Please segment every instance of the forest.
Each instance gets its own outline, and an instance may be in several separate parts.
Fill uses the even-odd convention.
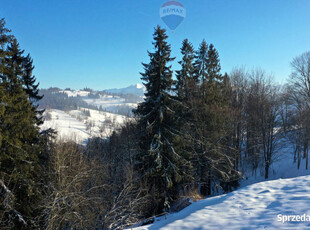
[[[292,147],[292,161],[296,162],[296,167],[309,167],[310,115],[310,52],[302,53],[291,61],[291,74],[286,84],[280,85],[274,82],[271,75],[260,69],[249,70],[237,67],[229,73],[222,73],[219,54],[214,45],[203,39],[197,50],[188,39],[184,40],[180,52],[183,57],[179,60],[171,56],[171,48],[166,31],[158,26],[154,29],[152,50],[147,52],[150,61],[143,64],[142,80],[146,88],[144,99],[133,112],[133,118],[116,131],[107,139],[93,138],[84,146],[71,141],[60,141],[55,138],[57,134],[53,129],[43,130],[39,126],[44,122],[43,111],[39,106],[44,95],[39,94],[39,85],[33,73],[34,65],[30,54],[26,54],[5,24],[5,20],[1,18],[0,25],[0,229],[122,229],[140,222],[151,223],[153,216],[162,215],[180,210],[188,205],[188,199],[195,200],[232,191],[238,187],[245,170],[250,170],[253,175],[260,173],[268,180],[272,164],[278,159],[285,148]],[[59,101],[54,106],[76,106],[81,101],[70,101],[61,94],[57,94]],[[181,67],[174,72],[172,65],[175,61]]]

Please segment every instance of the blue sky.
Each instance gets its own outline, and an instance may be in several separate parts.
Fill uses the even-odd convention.
[[[6,17],[7,25],[19,41],[23,49],[33,57],[35,66],[35,74],[42,88],[53,86],[64,88],[68,87],[79,89],[87,86],[94,89],[102,89],[118,87],[123,87],[140,82],[141,62],[148,62],[147,50],[152,50],[152,36],[154,28],[158,24],[167,28],[159,16],[159,8],[166,1],[162,0],[55,0],[0,0],[0,17]],[[179,51],[183,39],[188,38],[197,48],[204,37],[208,43],[213,43],[219,51],[223,73],[228,72],[235,66],[244,66],[249,69],[259,67],[274,75],[275,80],[281,83],[288,79],[290,72],[290,63],[292,59],[302,53],[310,50],[310,0],[181,0],[187,11],[187,17],[174,33],[168,30],[169,40],[172,46],[174,56],[180,59]],[[177,69],[179,65],[175,62],[172,68]]]

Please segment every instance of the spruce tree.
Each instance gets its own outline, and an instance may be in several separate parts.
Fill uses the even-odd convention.
[[[38,215],[38,203],[40,199],[41,186],[40,185],[40,176],[41,168],[39,164],[40,144],[39,146],[40,134],[36,122],[35,113],[26,93],[24,91],[22,78],[23,74],[23,52],[19,47],[18,40],[14,39],[5,50],[5,54],[1,64],[2,71],[0,77],[0,88],[3,89],[0,100],[2,106],[0,114],[0,129],[1,133],[0,158],[0,177],[4,183],[12,192],[14,196],[14,205],[10,213],[5,213],[3,222],[5,226],[11,221],[15,229],[34,228],[36,224],[34,220]]]
[[[200,83],[202,89],[202,93],[204,96],[205,92],[205,87],[207,79],[207,73],[208,55],[208,45],[204,39],[200,45],[198,51],[196,51],[195,62],[194,61],[195,73],[195,77]]]
[[[2,17],[2,19],[0,19],[0,83],[4,82],[2,81],[5,67],[5,57],[7,53],[6,48],[6,47],[8,43],[12,37],[13,36],[9,34],[11,31],[5,27],[5,21]],[[5,105],[6,105],[4,101],[5,92],[5,88],[1,85],[0,86],[0,121],[2,124],[5,109]],[[0,146],[1,148],[2,138],[2,131],[0,128]]]
[[[3,86],[0,85],[0,123],[2,123],[5,111],[4,93],[4,89]],[[0,146],[1,148],[2,140],[2,131],[0,128]]]
[[[218,51],[215,48],[213,44],[210,44],[209,47],[207,54],[207,74],[208,82],[210,82],[217,81],[221,83],[223,81],[223,77],[220,72],[221,71],[221,67],[219,57]]]
[[[185,39],[183,42],[181,50],[181,54],[183,55],[182,60],[178,62],[181,66],[181,70],[176,71],[176,77],[177,79],[175,89],[177,94],[180,99],[188,98],[191,92],[192,86],[196,83],[195,74],[195,70],[193,62],[195,57],[193,45],[187,40],[189,39]]]
[[[24,66],[22,78],[24,89],[24,90],[28,96],[30,101],[31,101],[33,109],[33,111],[35,111],[37,123],[37,125],[39,125],[43,124],[43,119],[42,115],[44,112],[44,110],[38,110],[39,104],[38,106],[38,101],[42,99],[44,97],[40,95],[39,94],[39,88],[38,90],[39,83],[36,83],[36,78],[32,74],[34,68],[33,63],[33,61],[29,53],[27,56],[23,58],[23,68]]]
[[[178,135],[175,129],[174,122],[174,118],[173,103],[175,103],[175,99],[170,93],[172,89],[172,71],[169,63],[175,59],[170,57],[171,51],[170,45],[168,45],[166,31],[158,26],[155,30],[154,37],[154,52],[148,52],[150,59],[150,63],[144,65],[144,73],[141,73],[146,89],[145,97],[145,101],[140,104],[135,112],[139,119],[138,123],[141,130],[140,146],[141,151],[136,160],[136,166],[150,187],[149,190],[153,198],[153,204],[152,211],[157,212],[162,211],[163,208],[168,208],[170,199],[175,198],[176,192],[173,187],[177,183],[181,181],[182,177],[182,173],[180,169],[180,165],[184,164],[184,159],[176,151],[173,141]]]
[[[5,27],[5,21],[2,17],[2,19],[0,19],[0,74],[3,74],[5,65],[4,64],[5,57],[6,53],[6,47],[9,42],[12,38],[12,35],[9,34],[11,31]]]
[[[176,71],[176,79],[174,88],[178,103],[174,103],[175,119],[175,129],[179,131],[179,138],[176,138],[174,143],[179,152],[188,163],[182,166],[182,171],[186,173],[187,177],[183,179],[183,188],[185,184],[189,184],[193,183],[194,179],[194,175],[193,171],[192,162],[194,158],[193,147],[196,144],[193,142],[194,132],[195,132],[192,128],[193,114],[196,109],[195,104],[199,85],[197,76],[195,72],[194,61],[195,57],[195,53],[193,45],[186,38],[182,44],[181,52],[182,56],[182,60],[178,62],[181,66],[181,69]],[[185,194],[188,191],[184,191]]]
[[[232,179],[232,174],[236,174],[231,163],[231,158],[228,150],[230,146],[228,145],[227,138],[230,129],[229,116],[229,104],[227,96],[226,82],[220,72],[221,68],[220,63],[219,56],[217,51],[211,43],[208,47],[204,39],[197,52],[195,64],[195,72],[200,79],[200,92],[195,105],[196,109],[194,112],[193,126],[195,131],[194,133],[194,137],[197,142],[193,161],[197,179],[200,184],[200,191],[202,195],[210,195],[212,192],[213,183],[220,183],[224,187],[225,183]]]

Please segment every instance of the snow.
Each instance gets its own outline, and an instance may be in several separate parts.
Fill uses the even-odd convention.
[[[154,224],[146,226],[138,227],[135,230],[153,230],[161,229],[165,230],[208,229],[301,229],[310,228],[310,222],[285,222],[279,221],[279,215],[310,215],[309,205],[310,203],[310,176],[304,176],[295,178],[274,180],[262,182],[247,186],[230,193],[198,201],[192,204],[178,213],[168,215],[167,220],[162,217],[156,220]]]
[[[162,217],[157,219],[153,225],[138,227],[139,230],[150,229],[221,229],[277,229],[288,228],[292,229],[305,228],[310,228],[310,222],[298,223],[284,223],[277,221],[278,214],[287,215],[301,215],[305,214],[310,215],[310,211],[307,210],[310,203],[310,176],[304,176],[309,174],[309,170],[305,170],[305,160],[303,159],[299,170],[297,169],[296,162],[293,162],[293,155],[294,150],[289,143],[284,143],[285,148],[280,149],[277,153],[270,168],[270,175],[268,181],[265,181],[263,165],[259,165],[257,172],[253,174],[251,169],[243,165],[243,169],[242,173],[244,178],[240,183],[240,188],[231,193],[213,197],[193,203],[188,207],[178,213],[169,214],[167,221]],[[41,129],[54,128],[58,133],[58,138],[66,140],[71,139],[83,144],[87,142],[88,138],[95,137],[107,138],[108,136],[129,118],[124,116],[102,111],[81,108],[78,110],[64,111],[58,110],[45,110],[51,114],[52,119],[45,122]],[[119,106],[126,106],[134,108],[138,104],[132,103],[126,103],[125,99],[119,96],[113,95],[102,95],[98,98],[91,98],[88,91],[76,90],[65,90],[64,93],[71,97],[79,96],[89,104],[101,107],[107,111],[116,111]],[[139,84],[125,88],[138,89],[145,90],[144,85]],[[91,116],[88,116],[82,111],[88,110]],[[117,89],[118,93],[127,91],[123,89]]]
[[[95,98],[89,97],[90,92],[89,91],[77,90],[65,90],[59,92],[65,93],[70,97],[75,97],[80,96],[82,100],[89,104],[90,105],[96,106],[110,112],[115,113],[122,107],[126,107],[132,109],[133,109],[137,107],[137,103],[130,103],[126,102],[125,98],[115,95],[111,95],[101,94],[100,93],[99,98]],[[107,92],[112,92],[116,93],[118,92],[121,94],[132,94],[140,96],[141,94],[144,95],[144,86],[138,84],[134,86],[121,89],[118,89],[114,92],[114,90],[107,90]],[[141,97],[141,102],[143,99],[141,95]]]
[[[306,162],[303,158],[299,170],[293,159],[294,150],[288,141],[284,146],[276,155],[270,168],[269,180],[265,181],[264,169],[263,165],[259,165],[256,173],[252,174],[252,170],[244,170],[243,175],[244,179],[241,180],[239,189],[231,193],[209,198],[193,203],[182,211],[168,215],[167,221],[162,217],[156,219],[155,223],[151,225],[136,228],[137,230],[156,229],[163,229],[167,230],[174,229],[241,229],[301,229],[310,228],[310,222],[289,222],[283,223],[278,221],[278,214],[287,215],[310,215],[309,204],[310,206],[310,171],[306,169]]]
[[[84,108],[80,108],[79,110],[72,110],[67,112],[60,110],[46,110],[46,112],[51,114],[51,120],[46,120],[41,128],[42,130],[46,129],[51,128],[55,129],[58,133],[57,138],[63,140],[74,140],[80,143],[86,143],[87,140],[92,137],[97,137],[106,138],[116,129],[128,119],[130,119],[124,116],[111,113],[88,109],[90,113],[90,116],[86,116],[83,112]]]
[[[65,93],[69,96],[67,97],[75,97],[79,96],[83,97],[87,97],[90,93],[89,91],[77,90],[66,90],[62,91],[59,91]]]
[[[83,100],[89,104],[92,105],[99,107],[101,107],[112,112],[116,110],[119,106],[127,106],[133,108],[135,108],[137,104],[135,103],[126,103],[124,98],[120,98],[119,96],[103,95],[100,95],[100,98],[93,99],[95,98],[82,97]]]
[[[104,90],[105,92],[117,94],[131,94],[143,97],[146,90],[145,86],[143,84],[137,83],[138,84],[128,86],[128,87],[123,88],[119,88],[109,89]],[[70,97],[78,97],[76,96],[85,97],[89,97],[87,96],[91,93],[90,91],[78,90],[63,90],[59,92],[61,92],[65,93]]]
[[[139,84],[131,85],[125,88],[115,89],[108,89],[104,91],[111,93],[124,94],[131,94],[139,96],[144,96],[145,90],[145,86],[141,84],[137,83]]]
[[[58,132],[58,138],[64,140],[73,140],[79,143],[86,143],[87,140],[92,137],[96,137],[107,138],[112,132],[120,127],[120,125],[130,118],[116,113],[130,115],[132,109],[136,108],[138,103],[140,102],[139,98],[143,99],[145,88],[142,84],[137,84],[125,88],[108,90],[107,92],[119,93],[119,95],[109,95],[102,92],[93,92],[99,98],[94,98],[94,96],[90,96],[91,91],[79,90],[61,90],[60,92],[68,95],[68,97],[79,97],[88,104],[98,108],[98,111],[85,108],[81,108],[78,110],[65,111],[54,109],[47,109],[46,112],[51,114],[51,120],[46,120],[41,128],[42,130],[52,128]],[[139,97],[136,99],[128,99],[127,95],[123,96],[122,94],[133,94]],[[84,109],[90,111],[90,117],[86,116],[83,112]],[[99,111],[99,109],[105,111]],[[132,103],[132,101],[137,103]]]
[[[290,143],[285,143],[286,148],[282,148],[277,155],[270,167],[269,178],[268,180],[273,180],[283,178],[293,178],[295,177],[309,175],[310,171],[306,169],[306,160],[302,158],[300,169],[297,169],[297,163],[293,161],[294,157],[293,156],[294,150]],[[264,166],[260,165],[258,171],[257,169],[256,174],[252,175],[252,170],[243,171],[242,173],[244,179],[240,182],[240,187],[244,187],[244,186],[260,182],[265,181]]]
[[[138,83],[137,85],[136,83],[136,88],[140,89],[140,88],[144,89],[146,87],[143,85]]]
[[[89,134],[86,131],[86,126],[83,122],[79,121],[72,117],[68,114],[63,111],[59,110],[46,110],[46,112],[50,113],[53,120],[45,121],[41,128],[42,129],[52,128],[56,130],[58,133],[58,137],[59,139],[78,138],[76,139],[79,143],[80,142],[88,138],[89,138]]]

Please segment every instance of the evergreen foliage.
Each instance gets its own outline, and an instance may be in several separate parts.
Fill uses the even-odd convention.
[[[199,80],[203,86],[207,80],[207,72],[208,56],[207,58],[208,52],[208,45],[205,40],[203,40],[199,48],[197,52],[196,50],[196,55],[194,64],[195,70],[195,78]]]
[[[55,143],[49,138],[54,134],[52,130],[39,131],[39,125],[43,123],[42,116],[43,110],[38,110],[39,104],[51,108],[68,110],[83,107],[83,115],[90,116],[90,109],[94,109],[79,97],[72,98],[56,87],[40,91],[49,96],[42,100],[33,71],[33,61],[29,54],[25,56],[16,39],[5,26],[5,21],[1,18],[0,23],[0,229],[122,229],[130,226],[147,217],[167,211],[184,196],[189,197],[193,193],[200,197],[208,196],[220,192],[227,192],[238,186],[241,170],[250,168],[254,174],[260,165],[268,179],[271,165],[276,158],[281,143],[286,139],[295,147],[294,158],[300,168],[301,160],[305,158],[305,168],[309,167],[310,126],[309,119],[310,52],[306,53],[293,60],[292,84],[279,95],[280,90],[271,83],[262,70],[249,74],[237,69],[231,74],[222,75],[219,55],[213,44],[208,44],[204,39],[196,52],[187,38],[183,41],[181,52],[180,69],[176,71],[176,80],[173,80],[171,49],[166,31],[157,26],[153,35],[154,52],[148,52],[150,63],[143,63],[144,72],[140,74],[146,88],[145,99],[134,112],[135,118],[116,131],[107,139],[94,138],[88,141],[87,146],[82,146],[73,142]],[[93,99],[100,97],[100,93],[85,88]],[[135,102],[139,99],[131,95],[123,95],[127,102]]]
[[[41,168],[39,162],[40,148],[40,134],[37,125],[36,112],[28,96],[25,92],[23,83],[24,69],[23,65],[25,58],[16,39],[11,37],[11,39],[2,39],[1,59],[0,88],[2,89],[0,95],[0,102],[1,106],[0,113],[0,134],[1,138],[0,149],[0,178],[13,194],[14,198],[14,205],[12,209],[3,213],[3,219],[0,224],[11,226],[16,229],[29,228],[33,228],[37,226],[35,219],[38,216],[40,196],[42,189],[40,185],[41,180],[40,176]],[[2,38],[6,37],[5,33],[9,31],[4,29],[4,21],[1,21]]]
[[[194,141],[193,144],[195,147],[192,160],[194,170],[195,168],[194,176],[200,188],[199,192],[203,195],[211,195],[212,184],[221,184],[224,189],[228,186],[224,185],[231,180],[237,180],[238,176],[238,172],[233,170],[233,157],[228,150],[230,147],[227,141],[230,130],[229,101],[227,97],[227,82],[224,81],[224,77],[220,73],[221,67],[218,53],[212,44],[208,45],[204,39],[196,53],[195,68],[195,75],[200,83],[198,85],[198,95],[194,97],[191,103],[192,119],[190,127],[192,127],[191,132]]]
[[[141,152],[137,157],[137,168],[146,179],[150,187],[150,191],[154,199],[154,211],[157,212],[164,207],[168,208],[170,199],[174,198],[176,194],[172,187],[177,183],[181,181],[183,176],[180,166],[184,164],[184,159],[176,150],[173,141],[178,134],[175,129],[174,124],[174,119],[175,111],[173,111],[173,104],[177,102],[175,98],[170,93],[172,89],[172,71],[169,63],[175,59],[170,57],[171,51],[170,45],[168,45],[166,31],[162,29],[158,26],[155,30],[154,37],[154,52],[148,52],[150,59],[150,63],[143,64],[145,72],[141,73],[144,84],[146,86],[145,101],[139,105],[135,113],[139,118],[139,125],[142,132],[140,141],[141,147]]]
[[[187,40],[189,39],[185,39],[183,42],[181,50],[182,58],[182,60],[178,62],[181,66],[181,70],[176,71],[176,76],[177,80],[175,84],[175,89],[177,94],[180,99],[188,100],[189,97],[193,88],[192,86],[196,83],[195,75],[194,58],[195,58],[194,49],[193,45]]]
[[[23,72],[22,78],[24,90],[32,103],[33,111],[35,111],[37,121],[37,125],[39,125],[43,124],[43,116],[44,110],[38,110],[39,105],[36,103],[43,98],[43,95],[39,95],[39,88],[38,90],[39,83],[36,83],[36,78],[32,74],[34,68],[33,63],[33,61],[29,53],[27,56],[23,58]]]

